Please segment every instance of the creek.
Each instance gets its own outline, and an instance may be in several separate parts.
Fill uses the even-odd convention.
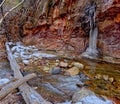
[[[106,96],[110,99],[117,103],[115,104],[119,104],[120,96],[120,66],[115,64],[111,64],[99,61],[95,61],[86,59],[73,59],[65,58],[57,56],[54,52],[47,52],[47,51],[42,53],[35,47],[31,46],[27,47],[23,46],[19,43],[18,46],[14,46],[11,50],[12,50],[15,58],[23,71],[24,76],[25,75],[29,73],[33,73],[33,72],[37,74],[37,78],[32,79],[34,80],[29,81],[29,84],[39,92],[43,97],[49,101],[58,103],[59,102],[71,101],[72,97],[75,92],[79,92],[80,88],[85,88],[89,89],[94,92],[99,96]],[[7,61],[1,60],[0,65],[0,69],[9,71],[9,64]],[[75,70],[79,70],[80,71],[76,73]],[[81,66],[79,65],[84,65],[80,69]],[[74,65],[73,64],[73,63],[78,63]],[[70,72],[71,73],[66,73],[66,72]]]

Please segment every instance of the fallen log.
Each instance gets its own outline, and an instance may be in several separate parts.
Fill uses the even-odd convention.
[[[9,84],[18,80],[19,79],[14,78],[12,79],[8,82],[4,84],[0,85],[0,90],[5,86]]]
[[[22,93],[22,95],[26,103],[27,104],[50,104],[52,103],[48,102],[43,98],[41,98],[43,97],[39,94],[32,88],[26,83],[22,84],[20,87],[19,85],[19,89]],[[10,64],[11,68],[14,72],[14,77],[19,79],[23,78],[23,76],[20,71],[20,67],[17,63],[14,57],[13,56],[9,46],[9,44],[7,41],[6,43],[5,46],[6,44],[6,49],[8,56],[8,57]]]
[[[37,74],[32,73],[34,74],[27,75],[24,77],[16,81],[6,85],[6,86],[1,89],[0,94],[0,100],[1,100],[5,97],[11,92],[15,89],[17,88],[25,82],[37,76],[35,75]]]

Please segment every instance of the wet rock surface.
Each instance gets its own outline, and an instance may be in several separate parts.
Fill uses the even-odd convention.
[[[96,96],[94,93],[89,90],[88,90],[84,88],[81,89],[81,90],[77,92],[73,95],[72,99],[74,103],[78,103],[78,102],[82,104],[82,103],[85,104],[113,104],[111,101],[101,97],[101,98]]]

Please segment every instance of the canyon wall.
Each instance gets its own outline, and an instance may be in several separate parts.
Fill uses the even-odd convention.
[[[85,14],[85,7],[86,9],[88,5],[89,6],[92,1],[93,0],[30,0],[30,2],[26,1],[20,10],[20,13],[17,13],[15,16],[11,17],[15,22],[12,24],[8,25],[8,29],[11,36],[20,36],[22,40],[25,44],[29,44],[33,45],[33,44],[42,49],[60,51],[60,50],[73,52],[79,54],[83,53],[88,46],[89,34],[90,27],[89,24],[89,20],[87,16]],[[120,1],[118,0],[97,0],[93,2],[95,2],[97,6],[96,17],[96,23],[98,24],[99,30],[99,34],[97,44],[100,55],[101,56],[106,56],[116,58],[120,58]]]

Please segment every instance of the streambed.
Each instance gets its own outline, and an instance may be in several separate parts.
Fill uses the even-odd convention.
[[[120,67],[119,65],[115,65],[102,62],[97,63],[92,61],[84,60],[79,60],[76,62],[79,62],[83,64],[85,66],[84,69],[81,69],[79,74],[77,75],[72,76],[72,77],[68,75],[65,75],[65,73],[60,73],[56,75],[52,75],[51,73],[47,72],[40,71],[42,68],[34,66],[30,67],[31,66],[26,66],[25,70],[29,70],[31,72],[37,72],[41,79],[38,78],[36,82],[35,82],[31,84],[35,87],[36,86],[38,91],[41,93],[42,93],[46,90],[44,90],[45,86],[47,89],[47,86],[50,91],[51,89],[49,84],[53,85],[56,88],[60,89],[60,91],[65,93],[66,94],[64,98],[63,95],[61,100],[61,98],[58,100],[63,101],[67,98],[67,99],[71,99],[72,95],[77,91],[79,91],[81,87],[84,87],[91,90],[97,94],[98,95],[102,96],[106,96],[116,102],[118,102],[115,104],[119,104],[120,96]],[[50,97],[52,98],[53,101],[60,97],[55,98],[56,96],[53,97],[53,94],[52,97],[51,96],[51,95],[50,93]],[[68,63],[75,62],[77,61],[75,60],[68,60],[67,59]],[[54,61],[53,60],[49,60],[49,62],[52,66],[54,63]],[[70,68],[68,67],[66,68],[63,69],[66,70]],[[59,91],[58,95],[61,96],[60,92]],[[44,60],[48,60],[48,59],[42,59]],[[40,88],[43,87],[43,90]],[[63,59],[60,60],[63,61]],[[60,87],[61,86],[63,87]],[[43,95],[44,97],[44,94]]]
[[[57,104],[61,102],[69,102],[68,104],[73,101],[80,100],[80,94],[84,94],[86,91],[88,97],[92,96],[93,93],[90,92],[82,89],[82,88],[89,89],[97,94],[98,101],[103,102],[102,104],[112,104],[103,96],[107,96],[110,99],[117,103],[115,104],[119,104],[120,96],[120,89],[119,84],[120,86],[120,66],[118,65],[105,63],[103,62],[98,62],[82,59],[76,60],[56,56],[58,54],[54,54],[48,51],[42,53],[34,47],[33,46],[27,47],[23,46],[21,48],[19,43],[19,47],[13,47],[16,45],[11,46],[11,49],[17,61],[21,68],[21,70],[24,75],[35,72],[37,74],[37,78],[32,79],[34,80],[29,81],[29,84],[35,89],[46,99],[55,104]],[[3,61],[1,64],[1,69],[5,69],[4,67],[9,64],[5,64]],[[82,101],[88,101],[85,99],[92,99],[90,98],[86,98],[86,96],[84,96],[85,100]],[[39,52],[39,54],[34,54],[34,52]],[[76,92],[79,93],[73,97]],[[82,93],[79,91],[83,90],[82,92]],[[99,104],[99,102],[95,103],[97,104],[98,103]],[[101,99],[103,99],[104,100],[99,100]]]
[[[119,65],[104,63],[106,62],[98,62],[90,60],[80,59],[74,59],[64,58],[60,56],[56,53],[54,52],[46,51],[42,52],[42,51],[33,46],[23,46],[22,44],[18,43],[16,44],[18,45],[13,45],[11,48],[12,51],[14,56],[19,64],[23,73],[30,73],[35,72],[39,76],[35,79],[29,82],[41,95],[47,99],[52,102],[65,102],[66,100],[70,101],[75,92],[77,92],[82,88],[86,88],[91,90],[100,96],[106,96],[115,101],[120,100],[120,86],[119,88],[120,82],[120,67]]]

